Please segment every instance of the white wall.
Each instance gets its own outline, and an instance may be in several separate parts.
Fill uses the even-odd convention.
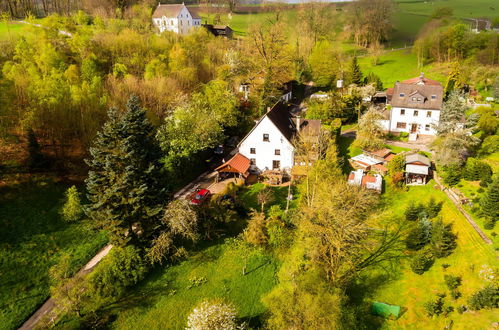
[[[424,135],[436,135],[435,125],[438,125],[440,114],[440,110],[424,110],[420,109],[404,108],[395,107],[391,109],[390,132],[405,132],[410,133],[411,131],[412,124],[418,124],[417,133]],[[403,128],[397,128],[397,123],[405,123],[407,127]],[[402,108],[405,110],[405,114],[403,116],[401,113]],[[414,117],[414,111],[418,111],[418,115]],[[427,116],[430,111],[430,117]],[[429,126],[428,130],[426,125],[430,125]]]
[[[170,18],[164,16],[161,18],[154,18],[153,23],[159,28],[160,32],[171,31],[180,34],[187,34],[194,28],[199,28],[201,25],[201,19],[193,19],[188,10],[187,7],[184,6],[178,15],[178,17]]]
[[[272,169],[273,160],[279,160],[280,162],[281,170],[288,170],[292,168],[294,156],[294,149],[290,143],[270,120],[268,117],[264,117],[251,133],[239,144],[239,153],[240,153],[250,159],[255,159],[257,168],[261,171],[268,169]],[[269,142],[263,142],[263,134],[269,134]],[[256,154],[250,154],[250,148],[255,148]],[[280,149],[281,155],[275,155],[275,149]]]

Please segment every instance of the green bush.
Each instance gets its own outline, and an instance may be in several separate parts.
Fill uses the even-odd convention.
[[[483,225],[485,229],[489,230],[493,230],[495,226],[495,219],[489,218],[484,218],[483,221]]]
[[[460,166],[458,165],[451,165],[443,168],[443,180],[446,185],[450,186],[454,186],[458,184],[461,179],[462,175],[462,170]]]
[[[457,311],[459,314],[463,314],[467,309],[466,306],[462,305],[457,307]]]
[[[486,308],[499,308],[499,288],[491,285],[482,289],[471,296],[468,301],[469,306],[471,310],[478,310]]]
[[[424,305],[425,310],[427,315],[431,317],[440,315],[440,314],[444,313],[445,309],[444,302],[445,294],[439,294],[436,300],[427,302]]]
[[[444,280],[449,290],[453,290],[458,288],[461,284],[461,277],[459,276],[454,276],[449,274],[445,274],[447,275],[444,275]]]
[[[99,263],[94,272],[90,275],[89,279],[92,292],[101,298],[108,299],[117,299],[125,292],[127,288],[139,282],[145,275],[147,271],[147,265],[141,255],[139,250],[133,246],[128,246],[124,248],[114,247],[109,254]]]
[[[457,290],[451,290],[450,293],[450,295],[453,300],[457,300],[460,296],[461,298],[461,292],[460,292]]]
[[[427,251],[423,251],[414,256],[412,260],[410,265],[413,272],[419,275],[421,275],[426,271],[432,266],[434,262],[434,258],[431,253]]]
[[[430,239],[431,229],[431,222],[425,219],[424,220],[420,220],[417,226],[411,230],[406,238],[405,242],[406,246],[409,250],[420,250],[428,243]]]

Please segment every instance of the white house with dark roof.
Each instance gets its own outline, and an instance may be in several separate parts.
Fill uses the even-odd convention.
[[[163,4],[159,3],[153,14],[153,24],[158,28],[161,33],[165,31],[171,31],[175,33],[184,35],[187,34],[194,29],[201,27],[201,17],[191,8],[189,8],[183,4]]]
[[[394,88],[389,88],[387,92],[387,102],[391,107],[390,111],[385,111],[385,117],[380,123],[386,131],[398,133],[405,132],[415,136],[420,135],[436,135],[436,126],[438,125],[443,102],[443,87],[439,82],[426,78],[422,75],[419,77],[396,83]]]
[[[239,153],[249,159],[251,163],[251,170],[261,172],[268,170],[279,170],[289,172],[295,164],[295,148],[293,144],[296,136],[318,137],[320,133],[320,128],[321,124],[320,120],[303,120],[298,117],[293,118],[286,103],[282,100],[274,105],[267,113],[263,115],[250,132],[243,138],[239,144]]]

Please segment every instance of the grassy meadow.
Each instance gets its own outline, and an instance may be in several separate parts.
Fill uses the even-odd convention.
[[[449,7],[453,8],[454,17],[461,18],[479,18],[484,17],[493,18],[498,16],[497,11],[499,11],[499,3],[495,0],[435,0],[431,1],[425,0],[413,0],[409,1],[405,0],[395,0],[398,4],[398,11],[427,16],[431,15],[434,11],[436,9],[440,7]]]
[[[450,256],[436,260],[435,264],[421,276],[412,272],[409,267],[409,259],[404,260],[388,271],[375,270],[365,275],[357,289],[363,289],[358,293],[365,302],[378,301],[401,306],[405,311],[399,319],[394,321],[385,321],[382,328],[406,329],[442,329],[452,321],[454,329],[483,329],[490,328],[493,322],[497,322],[497,313],[493,310],[485,310],[460,314],[454,311],[446,318],[442,316],[431,318],[426,316],[423,304],[428,301],[435,300],[437,293],[447,293],[446,302],[456,308],[461,305],[466,305],[469,296],[484,286],[485,282],[480,278],[479,273],[483,265],[493,266],[497,264],[497,254],[490,245],[485,244],[467,221],[447,198],[444,193],[434,188],[436,182],[430,181],[427,185],[423,186],[410,187],[408,191],[398,190],[387,187],[387,191],[382,196],[382,202],[385,206],[378,218],[387,221],[402,221],[404,211],[410,201],[427,202],[432,195],[438,201],[443,201],[443,207],[440,213],[444,221],[453,223],[453,230],[458,236],[456,249]],[[462,284],[459,289],[463,296],[454,301],[450,298],[449,291],[444,282],[444,274],[462,276]],[[372,325],[379,324],[380,320],[375,317],[371,317]],[[444,264],[451,265],[446,269],[442,268]]]
[[[0,321],[0,329],[12,329],[17,327],[48,298],[50,282],[48,271],[50,267],[58,262],[64,254],[70,256],[72,271],[76,271],[96,253],[108,240],[103,233],[95,233],[83,222],[70,224],[62,220],[59,214],[61,204],[67,185],[54,182],[50,179],[34,179],[28,183],[10,183],[6,185],[0,180],[0,253]]]
[[[119,313],[116,320],[113,324],[113,328],[124,329],[135,329],[139,326],[145,329],[180,329],[185,328],[188,316],[195,306],[205,299],[223,299],[233,303],[237,310],[237,317],[257,327],[261,324],[261,317],[265,310],[260,298],[276,284],[275,274],[279,268],[276,260],[261,251],[242,246],[232,239],[228,239],[224,241],[213,242],[213,245],[194,253],[186,260],[177,265],[157,269],[148,277],[144,283],[132,291],[127,299],[130,303],[122,306],[126,308]],[[246,266],[246,274],[242,273]],[[134,303],[135,298],[140,302]]]
[[[431,65],[427,65],[419,69],[416,54],[412,53],[412,48],[408,48],[394,51],[389,51],[380,56],[378,62],[375,66],[371,57],[359,57],[358,61],[362,71],[366,75],[372,72],[380,77],[385,88],[393,87],[396,81],[401,81],[419,76],[421,72],[424,72],[426,77],[445,83],[447,69],[445,66]]]
[[[16,37],[21,35],[26,32],[26,31],[29,27],[28,25],[19,23],[12,23],[0,22],[0,41]]]

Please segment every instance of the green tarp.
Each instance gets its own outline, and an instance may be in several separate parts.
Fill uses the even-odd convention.
[[[400,311],[401,310],[400,306],[391,305],[379,302],[374,302],[372,306],[372,314],[384,317],[385,318],[392,318],[396,319],[399,317]]]

